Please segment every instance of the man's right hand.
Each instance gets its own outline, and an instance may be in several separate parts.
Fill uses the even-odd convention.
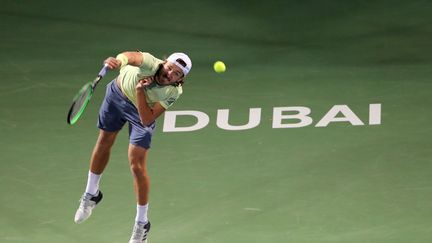
[[[104,62],[104,64],[108,65],[109,69],[116,69],[120,68],[121,64],[121,61],[120,61],[113,57],[108,57]]]

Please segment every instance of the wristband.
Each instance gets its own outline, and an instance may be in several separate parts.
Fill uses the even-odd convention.
[[[128,57],[124,54],[120,54],[116,56],[116,59],[120,61],[121,63],[120,69],[127,65],[128,63]]]

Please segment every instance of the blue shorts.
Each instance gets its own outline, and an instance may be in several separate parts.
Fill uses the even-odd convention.
[[[121,130],[127,120],[129,124],[129,135],[130,143],[144,148],[149,149],[150,147],[152,135],[155,129],[155,122],[148,126],[144,126],[141,122],[137,109],[133,104],[122,92],[114,80],[107,85],[105,97],[99,111],[98,128],[110,132],[115,132]]]

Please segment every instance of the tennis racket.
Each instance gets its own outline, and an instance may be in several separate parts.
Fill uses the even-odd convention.
[[[108,65],[105,64],[103,68],[102,68],[97,76],[93,81],[94,82],[89,82],[83,86],[73,99],[73,101],[68,113],[67,119],[67,123],[71,125],[75,124],[77,122],[84,112],[88,103],[92,96],[97,85],[100,81],[105,75],[108,69]]]

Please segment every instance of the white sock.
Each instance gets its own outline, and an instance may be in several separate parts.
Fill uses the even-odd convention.
[[[90,194],[95,196],[99,189],[99,183],[101,176],[102,175],[99,175],[95,174],[90,171],[89,170],[88,177],[87,185],[85,191],[85,192]]]
[[[147,215],[148,207],[149,204],[148,203],[145,205],[138,205],[137,203],[137,211],[135,220],[136,222],[147,223],[148,221]]]

